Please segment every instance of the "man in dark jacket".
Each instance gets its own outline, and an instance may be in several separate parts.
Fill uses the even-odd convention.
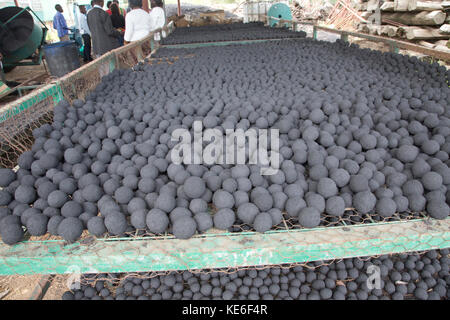
[[[121,33],[115,29],[112,24],[110,16],[103,10],[104,0],[93,0],[94,6],[88,13],[87,18],[88,24],[91,34],[93,45],[93,51],[96,57],[98,57],[104,54],[109,51],[119,47],[119,40],[118,40],[121,35]]]

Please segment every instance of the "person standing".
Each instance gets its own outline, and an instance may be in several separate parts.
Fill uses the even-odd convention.
[[[127,43],[140,40],[146,37],[150,32],[151,25],[150,16],[146,11],[142,9],[142,0],[129,0],[129,4],[132,10],[126,15],[125,22],[125,32],[124,39]]]
[[[57,12],[54,17],[53,20],[53,27],[56,31],[57,29],[58,36],[60,39],[60,41],[68,41],[69,39],[67,23],[63,14],[63,9],[61,5],[58,4],[54,7]]]
[[[121,33],[113,27],[111,19],[109,15],[102,9],[104,4],[104,0],[94,0],[94,7],[88,12],[87,17],[88,26],[90,30],[91,34],[94,56],[99,57],[107,52],[119,47],[119,40],[118,40],[121,35]]]
[[[164,27],[166,21],[165,14],[163,7],[163,3],[162,0],[152,0],[151,2],[152,8],[150,12],[150,16],[151,26],[150,31],[152,32],[158,29],[160,29]],[[160,39],[160,35],[159,34],[155,34],[154,40],[157,41],[161,40]],[[162,33],[164,38],[165,36],[164,30]]]
[[[127,14],[126,10],[120,7],[119,0],[113,0],[113,3],[117,5],[118,8],[120,13],[125,19],[126,16],[126,12]]]
[[[81,33],[84,44],[83,57],[84,62],[88,62],[93,60],[91,54],[91,37],[89,27],[87,21],[87,14],[86,8],[83,4],[79,6],[80,14],[79,22],[80,26],[80,33]]]
[[[112,13],[110,17],[111,17],[112,24],[114,28],[118,30],[122,33],[125,31],[125,18],[120,13],[118,5],[115,3],[113,3],[110,8],[110,9]],[[122,35],[119,39],[120,46],[124,46],[124,38]]]

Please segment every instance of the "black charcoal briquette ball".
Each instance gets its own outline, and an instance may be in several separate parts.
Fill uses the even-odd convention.
[[[0,206],[6,206],[10,204],[13,199],[12,195],[8,192],[5,190],[0,190]]]
[[[155,202],[155,207],[167,213],[172,211],[176,206],[176,201],[175,197],[167,193],[161,193],[157,198]]]
[[[206,212],[208,208],[208,205],[206,201],[202,199],[194,199],[190,201],[189,208],[194,214],[202,212]]]
[[[442,185],[443,181],[442,176],[435,172],[431,171],[424,174],[421,179],[423,185],[426,189],[431,191],[439,189]]]
[[[201,198],[204,193],[206,189],[206,185],[204,181],[200,178],[195,176],[191,176],[184,181],[183,188],[186,195],[187,196],[192,199],[199,198]]]
[[[61,215],[65,217],[79,217],[83,212],[83,207],[78,202],[72,201],[68,201],[62,206],[61,211]]]
[[[0,168],[0,187],[5,188],[9,186],[9,184],[16,180],[16,174],[12,169],[4,168]]]
[[[320,223],[320,212],[314,207],[307,207],[302,209],[301,209],[298,216],[298,220],[301,225],[306,228],[313,228],[319,225]]]
[[[126,218],[122,213],[118,212],[110,212],[105,218],[104,222],[108,232],[114,235],[120,235],[124,233],[127,229],[128,225]]]
[[[390,198],[384,197],[379,199],[376,203],[375,212],[383,217],[390,217],[396,212],[397,208],[396,202],[392,199]]]
[[[432,200],[428,202],[426,206],[426,212],[432,217],[436,219],[444,219],[448,217],[450,213],[450,209],[446,202],[437,200]]]
[[[268,212],[271,216],[272,220],[272,225],[275,226],[281,223],[283,219],[283,215],[280,209],[276,208],[273,208],[268,211]]]
[[[412,145],[407,145],[405,144],[400,147],[397,151],[397,158],[401,161],[405,163],[412,162],[414,162],[417,157],[419,153],[419,149],[416,146]]]
[[[328,178],[321,178],[318,183],[317,186],[317,192],[321,195],[326,199],[328,199],[328,198],[336,195],[338,191],[337,187],[335,183],[332,179]]]
[[[68,217],[70,218],[66,218],[62,221],[60,223],[58,227],[58,235],[68,242],[73,242],[77,240],[81,235],[83,231],[83,225],[82,221],[77,218],[73,217]]]
[[[115,191],[114,196],[115,200],[120,204],[128,204],[131,199],[133,198],[134,194],[132,189],[128,187],[127,187],[124,186],[120,187]]]
[[[212,200],[214,205],[218,208],[232,208],[234,205],[234,199],[233,195],[226,191],[222,190],[216,190],[218,191],[214,192],[213,198]]]
[[[87,226],[89,233],[97,237],[100,237],[104,235],[107,231],[103,218],[99,216],[94,216],[88,220]]]
[[[359,192],[355,195],[353,197],[353,205],[354,207],[359,213],[366,214],[372,211],[374,208],[376,204],[376,198],[374,194],[369,191],[362,191],[364,192]]]
[[[42,214],[33,214],[27,219],[26,223],[27,231],[33,236],[41,236],[47,233],[47,229],[48,217]]]
[[[213,220],[211,215],[207,212],[202,212],[195,214],[194,218],[197,224],[197,230],[200,232],[204,232],[208,230],[213,227]]]
[[[68,148],[64,153],[64,159],[66,163],[71,164],[73,165],[81,162],[83,158],[82,154],[75,148]]]
[[[57,215],[49,218],[47,225],[47,230],[51,235],[58,236],[58,227],[59,225],[65,218],[59,215]]]
[[[190,238],[195,234],[197,227],[196,221],[191,217],[187,217],[185,216],[175,220],[172,227],[172,231],[175,237],[179,239],[186,239]]]
[[[271,228],[273,224],[272,217],[269,213],[265,212],[260,212],[255,218],[253,224],[254,229],[258,232],[264,233],[265,232],[271,229]]]
[[[67,202],[69,198],[68,198],[67,194],[59,190],[55,190],[50,193],[47,199],[49,206],[56,208],[60,208]]]
[[[167,229],[169,224],[169,219],[166,213],[163,211],[159,209],[152,209],[147,215],[146,220],[146,224],[150,232],[158,234],[164,233]]]
[[[19,242],[23,239],[24,233],[22,226],[18,223],[20,222],[14,223],[4,223],[5,220],[3,219],[1,224],[0,225],[0,235],[3,242],[8,245],[13,245]]]
[[[227,230],[229,228],[234,224],[236,217],[234,211],[228,208],[224,208],[219,210],[214,214],[213,219],[215,228],[223,230]]]
[[[253,199],[253,203],[260,209],[258,210],[265,212],[269,210],[273,207],[273,199],[271,195],[269,194],[259,194]]]
[[[343,198],[338,196],[333,196],[326,200],[326,208],[325,210],[327,214],[335,216],[342,216],[345,212],[345,202]]]
[[[36,199],[36,191],[33,187],[24,185],[20,185],[16,190],[14,196],[15,194],[15,200],[21,203],[25,204],[29,204],[33,203]]]
[[[91,184],[82,189],[82,195],[85,200],[91,202],[97,202],[104,194],[104,193],[102,188],[96,185]],[[120,197],[122,201],[124,200],[127,195],[127,192],[124,192],[124,194],[121,194]],[[119,203],[123,203],[125,202],[121,202],[118,200]],[[122,196],[124,199],[121,198]]]
[[[258,208],[255,204],[251,203],[245,203],[241,205],[240,205],[237,210],[237,217],[244,223],[249,224],[253,224],[253,222],[255,218],[258,214],[260,212]],[[234,213],[233,211],[233,224],[234,222]]]

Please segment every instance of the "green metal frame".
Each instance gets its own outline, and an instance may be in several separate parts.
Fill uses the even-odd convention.
[[[60,274],[67,273],[71,270],[77,270],[81,273],[138,272],[219,268],[228,268],[265,265],[294,264],[304,262],[427,250],[450,247],[450,218],[443,220],[418,219],[405,222],[394,222],[308,229],[273,231],[262,234],[253,232],[231,233],[215,233],[196,236],[187,240],[180,240],[173,237],[98,239],[90,237],[73,244],[66,244],[63,240],[29,241],[10,247],[4,245],[0,246],[0,275],[23,274]]]
[[[210,233],[196,236],[187,240],[181,240],[170,237],[145,237],[96,239],[89,237],[72,244],[67,244],[63,240],[27,241],[12,246],[0,245],[0,275],[21,274],[63,274],[75,269],[83,273],[137,272],[215,268],[229,268],[259,265],[274,265],[333,259],[427,250],[450,247],[450,217],[444,220],[422,219],[407,221],[320,228],[272,231],[263,234],[251,232],[231,233]],[[12,115],[20,112],[49,97],[53,98],[56,103],[63,99],[63,92],[58,82],[44,88],[20,104],[0,114],[0,123]],[[266,39],[267,40],[232,41],[160,46],[168,48],[190,48],[275,41],[282,39]],[[115,68],[114,59],[110,59],[110,71]],[[313,26],[315,36],[319,27]]]

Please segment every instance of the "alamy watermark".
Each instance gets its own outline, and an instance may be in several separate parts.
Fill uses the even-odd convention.
[[[367,287],[370,290],[377,289],[381,289],[381,274],[380,267],[375,265],[369,265],[367,269],[367,274],[368,272],[369,276],[366,281]]]
[[[176,164],[204,164],[208,165],[219,164],[235,165],[238,164],[246,164],[248,158],[248,164],[260,165],[260,175],[273,175],[277,173],[280,167],[280,159],[279,148],[280,146],[278,129],[255,129],[251,128],[245,131],[241,129],[234,130],[230,129],[225,129],[225,137],[221,130],[217,129],[210,129],[203,130],[203,125],[201,121],[194,121],[193,126],[193,137],[188,129],[180,128],[173,131],[171,139],[177,143],[172,150],[171,155],[172,162]]]

